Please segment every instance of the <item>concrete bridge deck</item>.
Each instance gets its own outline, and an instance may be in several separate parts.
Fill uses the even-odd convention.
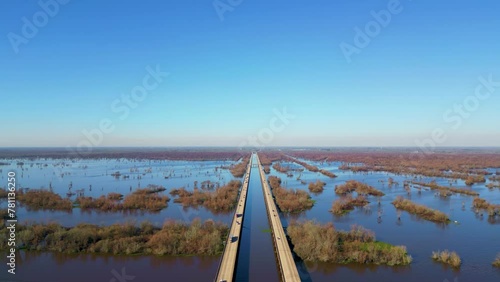
[[[252,158],[250,158],[243,184],[239,197],[236,209],[226,243],[215,281],[217,282],[224,281],[233,281],[236,267],[236,263],[242,230],[246,200],[249,182],[250,173],[252,165]]]
[[[281,277],[282,281],[287,282],[301,282],[300,277],[285,233],[278,214],[276,206],[264,172],[258,156],[257,157],[257,161],[263,189],[265,202],[266,202],[267,212],[272,232],[273,241]]]

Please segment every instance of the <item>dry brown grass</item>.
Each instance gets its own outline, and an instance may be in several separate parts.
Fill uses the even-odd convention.
[[[487,211],[489,215],[490,216],[494,217],[495,216],[500,215],[500,205],[497,205],[489,203],[487,200],[477,197],[473,199],[473,207],[477,209],[482,209]]]
[[[194,191],[188,191],[184,188],[175,189],[171,190],[170,194],[177,197],[173,202],[180,203],[186,207],[192,207],[203,206],[213,212],[229,212],[235,207],[239,190],[242,184],[241,181],[231,180],[227,185],[217,188],[213,191],[201,191],[198,189],[194,189]]]
[[[451,267],[459,268],[461,264],[461,260],[459,256],[456,252],[451,252],[447,250],[442,251],[432,252],[432,259],[439,262],[446,264],[453,266]]]
[[[346,184],[337,185],[335,188],[335,192],[338,194],[344,195],[350,193],[355,192],[361,195],[383,196],[385,194],[379,190],[369,185],[359,182],[355,180],[350,180],[345,183]]]
[[[244,176],[250,160],[250,155],[248,155],[243,158],[241,162],[235,165],[233,165],[230,167],[230,171],[234,177],[240,178]]]
[[[305,191],[298,189],[286,189],[280,186],[281,182],[281,179],[275,176],[269,176],[268,180],[272,190],[275,199],[279,209],[283,212],[288,213],[298,213],[310,209],[314,205],[314,201],[312,200],[310,195]]]
[[[450,220],[446,214],[440,211],[432,209],[422,205],[417,204],[400,196],[399,196],[391,203],[398,209],[404,210],[412,214],[414,214],[424,219],[435,222],[440,223],[449,223]]]
[[[106,196],[101,196],[97,198],[81,196],[76,198],[75,203],[83,210],[90,210],[94,209],[106,212],[118,211],[145,210],[151,212],[156,212],[168,207],[169,196],[159,194],[159,192],[164,191],[166,188],[159,186],[151,185],[146,188],[138,189],[132,193],[127,195],[121,202],[123,195],[116,193],[110,193]]]
[[[368,202],[365,197],[361,195],[359,195],[355,198],[352,197],[352,195],[346,195],[348,196],[344,197],[338,199],[333,202],[332,207],[330,211],[335,214],[337,215],[341,215],[345,214],[354,209],[355,206],[364,206],[370,203]]]
[[[280,166],[282,165],[278,162],[276,162],[271,166],[277,171],[283,173],[287,173],[289,171],[289,167]]]
[[[121,255],[218,255],[222,253],[223,243],[227,237],[229,228],[225,225],[208,220],[202,223],[198,218],[189,223],[167,221],[161,229],[148,222],[144,222],[138,227],[133,224],[116,224],[109,226],[100,226],[88,224],[80,224],[71,228],[66,228],[56,223],[25,225],[17,225],[18,244],[27,250],[50,251],[68,253],[95,253]],[[0,249],[7,249],[7,240],[1,240]],[[7,236],[7,229],[3,227],[0,231],[0,237]]]
[[[331,177],[329,178],[334,178],[338,176],[333,173],[329,171],[322,169],[321,168],[319,172],[326,176]]]
[[[319,180],[318,180],[314,183],[310,183],[308,187],[309,191],[313,193],[319,193],[323,192],[324,188],[324,187],[326,184],[326,183]]]
[[[263,168],[265,174],[269,174],[270,172],[270,166],[268,165],[264,165]]]
[[[287,232],[291,239],[293,246],[293,251],[301,258],[306,261],[316,261],[338,263],[351,263],[397,265],[406,265],[411,263],[412,258],[408,255],[405,246],[395,246],[385,243],[376,241],[374,233],[371,231],[359,226],[352,226],[350,231],[337,231],[332,223],[321,225],[313,221],[308,221],[301,223],[293,222],[287,227]]]
[[[27,206],[28,209],[39,210],[47,209],[50,210],[56,210],[71,211],[73,207],[72,202],[68,199],[64,199],[59,195],[51,191],[45,190],[39,190],[31,189],[27,191],[23,189],[17,192],[17,198],[21,204]]]
[[[0,198],[7,198],[8,196],[8,191],[6,189],[2,188],[0,188]]]
[[[303,166],[303,167],[312,172],[318,172],[320,171],[318,167],[311,165],[307,163],[291,157],[286,157],[287,160],[291,161]]]
[[[439,191],[441,196],[448,196],[452,193],[455,193],[472,196],[477,196],[480,194],[479,193],[468,189],[456,188],[438,185],[435,181],[431,181],[430,183],[418,182],[414,181],[411,183],[418,185],[429,188],[432,190],[437,190]]]
[[[496,258],[493,262],[492,265],[496,267],[500,268],[500,253],[499,253]]]

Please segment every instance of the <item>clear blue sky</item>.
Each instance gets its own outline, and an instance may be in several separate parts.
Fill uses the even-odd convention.
[[[106,118],[113,122],[114,129],[97,142],[99,146],[179,146],[204,145],[237,146],[253,135],[264,134],[257,142],[267,145],[356,146],[415,146],[415,142],[429,137],[435,128],[441,128],[448,138],[436,144],[443,146],[494,146],[500,144],[500,84],[490,96],[469,107],[468,118],[458,116],[452,108],[474,94],[481,75],[500,82],[500,1],[465,1],[401,0],[398,13],[371,39],[370,43],[347,61],[339,45],[343,42],[354,46],[355,28],[363,29],[373,18],[371,11],[387,10],[389,1],[316,0],[296,1],[245,0],[220,18],[211,0],[115,1],[73,0],[59,8],[32,37],[13,44],[12,33],[23,37],[23,16],[32,23],[42,9],[36,1],[2,1],[0,5],[0,118],[0,146],[75,146],[87,138],[81,132],[98,128],[100,121]],[[157,67],[170,75],[126,116],[112,109],[112,102],[139,86],[147,73],[146,66]],[[275,115],[273,110],[285,108],[296,117],[270,139],[264,133]],[[442,118],[449,109],[448,120]]]

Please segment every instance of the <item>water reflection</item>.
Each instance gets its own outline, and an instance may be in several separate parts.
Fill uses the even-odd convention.
[[[73,281],[77,282],[100,281],[111,281],[115,273],[120,273],[123,269],[128,275],[135,276],[134,282],[143,281],[211,281],[215,275],[220,257],[166,257],[144,256],[114,256],[87,254],[72,255],[68,254],[46,252],[20,251],[18,255],[18,263],[15,276],[7,276],[6,272],[0,273],[0,281],[39,282],[45,281],[62,282]]]

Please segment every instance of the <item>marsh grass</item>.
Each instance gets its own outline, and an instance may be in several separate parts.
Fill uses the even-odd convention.
[[[495,268],[496,267],[500,268],[500,253],[499,253],[496,258],[493,262],[492,264]]]
[[[44,209],[52,210],[56,210],[71,211],[73,207],[73,203],[68,199],[64,199],[59,195],[51,191],[47,190],[39,190],[31,189],[27,191],[22,189],[18,191],[16,196],[20,203],[27,207],[28,209],[37,210],[46,210]]]
[[[324,188],[324,187],[326,184],[326,183],[319,180],[315,181],[317,182],[311,183],[309,184],[308,188],[310,192],[315,193],[319,193],[323,192]]]
[[[333,173],[329,171],[322,169],[320,169],[319,172],[328,177],[332,178],[336,178],[338,176]]]
[[[384,193],[369,185],[360,182],[355,180],[350,180],[345,183],[340,185],[335,186],[335,193],[343,195],[348,194],[354,192],[355,192],[361,195],[383,196],[385,195]]]
[[[233,165],[230,167],[230,171],[234,177],[240,178],[244,176],[246,172],[246,170],[250,160],[250,156],[245,156],[240,163]]]
[[[353,210],[355,206],[364,206],[368,204],[370,204],[369,203],[363,195],[359,195],[355,198],[352,197],[352,195],[346,195],[348,196],[344,197],[338,199],[333,202],[330,212],[337,215],[342,215],[346,214],[352,210]]]
[[[279,172],[283,173],[287,173],[289,171],[289,167],[280,166],[282,165],[278,162],[276,162],[272,165],[273,169],[274,169]]]
[[[349,263],[396,265],[405,265],[410,264],[412,260],[411,256],[407,254],[406,247],[402,246],[394,246],[387,243],[376,241],[375,234],[371,231],[355,225],[351,227],[351,231],[340,231],[336,230],[332,223],[321,225],[313,221],[306,221],[301,223],[293,222],[288,226],[287,231],[293,245],[293,251],[301,258],[306,261],[315,261],[348,264]]]
[[[467,189],[450,187],[442,186],[437,184],[436,181],[432,181],[428,183],[413,181],[412,183],[418,185],[430,188],[432,190],[438,190],[440,194],[440,196],[446,197],[450,195],[452,194],[450,193],[456,193],[471,196],[478,196],[479,194],[478,192]]]
[[[220,255],[223,250],[223,244],[228,234],[229,229],[226,225],[209,220],[202,222],[198,218],[189,223],[167,221],[161,228],[153,226],[150,222],[142,222],[139,227],[131,223],[123,224],[116,224],[109,226],[100,226],[88,224],[82,224],[69,228],[64,227],[56,223],[43,224],[17,225],[17,236],[18,247],[29,250],[62,252],[63,253],[93,253],[123,255],[151,254],[156,255]],[[7,249],[7,240],[1,240],[0,249]],[[0,237],[6,238],[8,234],[5,227],[0,232]]]
[[[188,191],[184,188],[174,189],[171,190],[170,194],[177,197],[173,202],[182,204],[185,207],[192,207],[203,206],[213,212],[229,212],[235,207],[237,200],[239,190],[242,185],[241,181],[233,180],[224,186],[217,188],[213,191],[205,191],[198,189],[194,189],[194,191]]]
[[[461,259],[457,253],[455,252],[451,252],[447,250],[442,251],[432,252],[432,259],[439,262],[450,265],[451,266],[457,268],[459,268],[461,264]]]
[[[281,182],[281,178],[274,176],[269,176],[268,180],[272,190],[275,199],[279,209],[283,212],[288,213],[298,213],[309,209],[313,206],[315,202],[311,198],[310,194],[305,191],[298,189],[286,189],[280,186]]]
[[[126,195],[124,199],[122,194],[112,192],[107,195],[104,195],[97,198],[81,196],[75,200],[75,204],[83,210],[91,210],[93,209],[106,212],[120,211],[143,210],[151,212],[156,212],[166,208],[170,199],[167,195],[160,195],[159,192],[164,191],[164,187],[152,185],[142,189],[138,189],[130,194]]]
[[[497,205],[489,203],[487,200],[477,197],[473,199],[473,207],[477,209],[482,209],[487,211],[490,217],[494,217],[495,216],[500,215],[500,205]]]
[[[417,204],[400,196],[399,196],[391,203],[398,209],[404,210],[412,214],[414,214],[424,219],[435,222],[440,223],[449,223],[450,220],[446,214],[440,211],[432,209],[422,205]]]

